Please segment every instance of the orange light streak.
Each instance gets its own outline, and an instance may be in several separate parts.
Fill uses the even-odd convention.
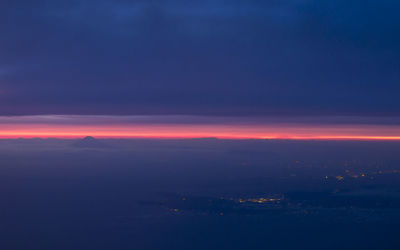
[[[100,138],[147,138],[174,139],[196,138],[213,137],[223,139],[278,139],[301,140],[400,140],[400,126],[374,125],[322,125],[318,126],[314,125],[277,124],[259,125],[241,125],[177,124],[141,124],[137,125],[133,124],[91,125],[84,125],[36,124],[0,124],[0,138],[33,138],[37,137],[44,138],[80,138],[86,136],[92,136]]]

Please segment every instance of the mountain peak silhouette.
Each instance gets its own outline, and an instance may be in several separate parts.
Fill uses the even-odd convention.
[[[109,147],[108,145],[103,142],[98,140],[95,138],[91,136],[87,136],[82,139],[77,140],[77,141],[72,144],[73,147],[84,148],[105,148]]]

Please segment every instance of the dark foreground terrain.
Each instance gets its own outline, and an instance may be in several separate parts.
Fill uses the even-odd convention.
[[[14,140],[0,140],[0,249],[8,250],[21,249],[56,250],[71,249],[121,250],[128,249],[302,249],[400,249],[400,142],[270,141],[264,140],[234,141],[210,139],[186,140],[97,140],[92,137],[80,141],[48,139]]]

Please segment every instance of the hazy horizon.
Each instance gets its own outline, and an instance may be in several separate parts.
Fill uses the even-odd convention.
[[[211,0],[195,1],[171,0],[0,0],[0,250],[340,250],[400,250],[400,212],[400,1],[392,0]]]

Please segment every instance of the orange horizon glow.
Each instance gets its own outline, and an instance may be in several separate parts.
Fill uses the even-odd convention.
[[[297,140],[400,140],[400,127],[379,125],[374,126],[366,125],[338,125],[334,126],[330,125],[321,126],[311,125],[276,124],[272,125],[213,125],[173,124],[156,125],[152,124],[129,125],[125,124],[119,125],[86,125],[32,124],[0,124],[0,139],[27,138],[63,138],[68,139],[81,138],[87,136],[91,136],[99,138],[138,138],[161,139],[181,139],[202,138],[235,139],[274,139]]]

